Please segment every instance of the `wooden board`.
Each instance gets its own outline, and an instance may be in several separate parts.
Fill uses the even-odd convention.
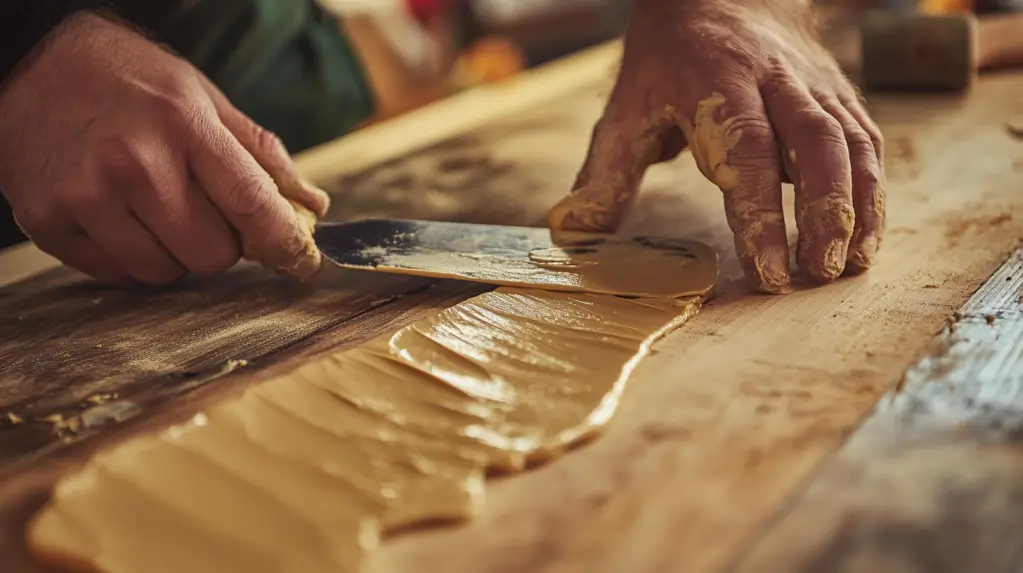
[[[851,573],[861,571],[900,573],[1018,572],[1023,561],[1023,453],[1019,448],[1023,419],[1020,392],[1023,381],[1023,252],[1021,248],[955,313],[918,362],[911,367],[839,453],[826,462],[810,486],[796,496],[771,529],[739,563],[735,573],[790,571],[805,573]]]
[[[464,526],[404,534],[387,544],[372,568],[376,571],[442,571],[455,573],[720,571],[745,554],[754,560],[771,553],[748,553],[779,518],[797,536],[803,510],[841,514],[832,504],[818,510],[812,500],[833,499],[844,483],[822,474],[812,496],[804,487],[826,463],[840,464],[847,451],[831,457],[923,351],[947,319],[1000,264],[1023,236],[1023,146],[1009,135],[1003,123],[1023,110],[1021,74],[987,77],[964,100],[892,98],[870,102],[887,138],[889,231],[878,266],[868,274],[782,297],[751,295],[743,287],[722,212],[720,193],[700,177],[689,155],[651,171],[627,232],[696,238],[716,247],[724,261],[721,296],[686,328],[665,341],[637,371],[622,409],[605,438],[535,471],[491,484],[488,503],[478,519]],[[332,218],[379,215],[538,225],[546,209],[565,192],[581,162],[592,123],[599,113],[617,53],[611,45],[505,84],[470,92],[307,153],[301,159],[302,170],[335,193]],[[301,297],[280,299],[273,282],[241,271],[227,280],[156,296],[171,309],[192,308],[182,299],[219,295],[221,303],[194,310],[210,331],[219,322],[237,333],[204,364],[212,369],[235,348],[248,348],[263,361],[178,398],[154,413],[105,428],[101,435],[34,461],[0,469],[0,520],[7,555],[16,556],[18,520],[58,474],[80,463],[90,450],[186,413],[236,387],[331,346],[361,340],[366,332],[396,325],[426,307],[445,304],[467,294],[458,283],[403,297],[363,315],[352,309],[381,287],[366,277],[338,279],[346,295],[325,286]],[[34,310],[49,334],[20,345],[9,338],[17,327],[2,323],[7,355],[59,352],[72,323],[80,333],[91,326],[59,312],[64,296],[85,304],[80,286],[53,292],[45,276],[2,307]],[[276,303],[293,334],[262,346],[252,341],[258,308]],[[143,294],[132,294],[120,320],[104,323],[108,337],[137,322],[148,332],[174,321],[146,322],[154,309]],[[177,345],[157,346],[163,371],[195,368],[181,356],[168,363]],[[1023,462],[1005,454],[988,466],[1005,481]],[[386,282],[391,294],[424,287]],[[810,509],[790,508],[805,489]],[[927,469],[954,473],[962,464],[947,463]],[[150,375],[129,378],[141,394]],[[917,469],[891,478],[915,480]],[[866,450],[866,460],[880,459],[881,452]],[[877,518],[866,527],[886,526]]]

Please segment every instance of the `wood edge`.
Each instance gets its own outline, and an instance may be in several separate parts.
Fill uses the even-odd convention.
[[[360,171],[468,131],[478,125],[505,117],[604,79],[612,79],[621,44],[616,40],[590,48],[522,73],[506,82],[479,86],[424,106],[392,120],[372,125],[346,136],[296,154],[295,161],[298,168],[312,182],[323,185],[326,180]]]
[[[36,275],[42,272],[58,267],[61,263],[56,259],[42,251],[32,243],[28,242],[0,250],[0,287],[4,287]]]
[[[812,473],[798,483],[776,513],[768,518],[723,571],[738,573],[856,571],[867,565],[872,573],[958,573],[962,571],[1016,572],[1023,561],[1023,436],[1023,401],[1013,392],[1023,360],[1023,247],[1016,247],[953,314],[925,351],[913,359],[897,382],[878,401],[836,451],[821,461]]]

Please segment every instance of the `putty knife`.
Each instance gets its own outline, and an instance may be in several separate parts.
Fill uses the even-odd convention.
[[[367,219],[345,223],[321,223],[316,226],[315,241],[325,257],[341,267],[382,272],[464,280],[494,284],[564,291],[580,291],[640,297],[706,295],[715,285],[718,272],[717,257],[713,250],[700,243],[689,240],[556,231],[540,228],[395,219]]]

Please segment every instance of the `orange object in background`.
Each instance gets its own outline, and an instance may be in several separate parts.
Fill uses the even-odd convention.
[[[919,7],[920,11],[927,14],[948,14],[974,11],[974,2],[971,0],[920,0]]]
[[[455,82],[462,86],[499,82],[512,76],[523,70],[526,66],[525,56],[517,44],[508,39],[501,37],[487,37],[476,41],[465,50],[459,57],[455,66]]]

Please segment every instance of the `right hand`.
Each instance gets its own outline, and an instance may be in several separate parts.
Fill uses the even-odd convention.
[[[236,264],[244,248],[269,267],[284,269],[310,268],[305,259],[319,258],[288,199],[322,216],[328,207],[328,195],[302,181],[281,141],[243,115],[197,69],[128,28],[99,15],[83,11],[60,26],[31,54],[0,94],[0,186],[20,227],[40,248],[70,266],[109,284],[168,284],[190,273],[211,276]]]

